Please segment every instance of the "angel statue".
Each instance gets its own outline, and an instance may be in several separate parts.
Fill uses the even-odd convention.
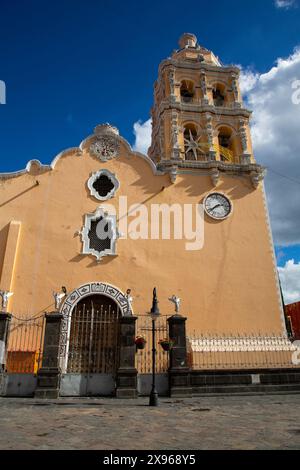
[[[65,296],[66,294],[63,292],[57,293],[59,292],[53,292],[53,296],[55,300],[55,309],[58,310],[60,306],[61,302],[61,301]]]
[[[181,300],[181,299],[174,295],[171,296],[173,297],[168,298],[169,301],[175,304],[175,311],[178,315],[179,313],[180,306]]]
[[[132,311],[132,307],[133,297],[131,295],[131,289],[127,289],[126,293],[126,297],[128,306],[128,312]]]
[[[8,303],[9,298],[13,295],[13,292],[5,291],[0,290],[0,295],[2,299],[2,308],[5,312],[6,311]]]

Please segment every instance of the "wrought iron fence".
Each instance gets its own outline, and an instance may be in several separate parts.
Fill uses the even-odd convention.
[[[6,353],[6,371],[9,373],[31,373],[35,374],[41,366],[42,362],[43,343],[44,339],[45,319],[44,314],[37,317],[30,317],[23,315],[13,315],[10,324],[8,341]]]
[[[210,334],[200,335],[195,333],[189,334],[187,339],[188,359],[188,363],[191,368],[195,370],[245,369],[268,368],[287,368],[300,367],[300,363],[297,365],[295,361],[297,355],[300,360],[300,349],[289,340],[287,336],[273,334],[268,336],[258,335],[229,335],[223,336]]]
[[[150,315],[139,315],[137,321],[137,335],[144,337],[146,341],[144,349],[137,349],[136,360],[136,366],[138,373],[145,374],[152,372],[152,320]],[[159,343],[160,340],[168,338],[168,331],[167,316],[161,315],[155,320],[156,328],[156,372],[159,373],[167,372],[169,365],[169,353],[163,350]]]

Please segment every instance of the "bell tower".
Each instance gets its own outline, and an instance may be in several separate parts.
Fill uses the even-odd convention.
[[[264,174],[264,168],[256,164],[253,154],[249,124],[251,112],[244,107],[239,86],[239,69],[235,66],[224,66],[213,53],[197,43],[196,35],[189,33],[184,33],[179,40],[179,49],[174,51],[169,59],[163,60],[159,67],[158,77],[154,87],[154,105],[151,111],[152,117],[152,142],[149,151],[149,155],[162,171],[169,171],[171,180],[175,181],[177,173],[186,168],[202,169],[210,172],[212,179],[213,186],[216,186],[222,173],[228,172],[250,177],[253,186],[257,187]]]

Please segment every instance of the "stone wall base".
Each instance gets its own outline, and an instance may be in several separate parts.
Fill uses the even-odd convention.
[[[35,398],[58,398],[59,396],[60,383],[60,379],[61,373],[59,368],[48,368],[44,367],[44,368],[39,369],[37,376],[37,387],[35,393]]]
[[[192,397],[192,389],[190,381],[190,372],[188,368],[185,369],[183,368],[174,369],[169,369],[169,385],[170,397]]]
[[[138,396],[137,387],[137,370],[134,368],[119,368],[117,375],[117,379],[116,398],[135,398]]]

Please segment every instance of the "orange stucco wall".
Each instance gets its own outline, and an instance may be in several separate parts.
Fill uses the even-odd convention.
[[[151,305],[153,287],[157,286],[161,312],[165,314],[172,314],[173,308],[168,299],[174,293],[182,299],[182,313],[188,317],[188,329],[199,332],[280,334],[283,330],[282,314],[280,306],[273,260],[273,252],[269,237],[262,187],[254,190],[249,179],[243,177],[223,176],[216,189],[229,195],[234,207],[233,214],[226,220],[217,222],[205,216],[205,240],[203,249],[199,251],[185,251],[186,240],[118,240],[117,245],[117,256],[105,257],[99,264],[94,257],[81,254],[82,245],[81,238],[75,233],[83,227],[85,214],[94,212],[102,204],[91,196],[86,184],[90,174],[104,167],[115,173],[121,185],[115,197],[108,202],[117,206],[119,195],[127,196],[129,205],[135,203],[201,203],[206,194],[214,190],[209,175],[199,173],[179,175],[175,184],[171,184],[168,175],[155,176],[148,162],[132,152],[122,142],[119,157],[105,163],[90,155],[86,148],[80,156],[71,151],[58,160],[54,169],[40,174],[33,165],[29,173],[7,179],[2,179],[0,190],[0,274],[4,269],[5,250],[7,244],[8,224],[12,221],[20,221],[22,227],[17,247],[17,255],[12,272],[11,288],[14,293],[9,302],[9,311],[31,315],[54,309],[52,291],[59,291],[63,284],[70,291],[84,283],[95,281],[111,283],[123,291],[131,287],[134,299],[133,306],[135,313],[145,313]]]

